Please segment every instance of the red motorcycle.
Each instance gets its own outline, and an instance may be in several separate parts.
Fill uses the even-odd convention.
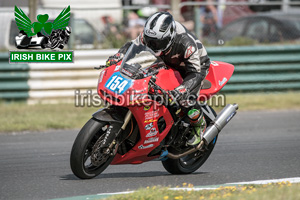
[[[218,134],[223,128],[234,116],[238,108],[237,104],[229,104],[217,115],[213,109],[205,103],[201,104],[207,126],[201,137],[201,142],[194,147],[186,144],[192,133],[192,128],[187,113],[191,106],[185,106],[190,102],[198,103],[207,100],[220,91],[230,78],[234,70],[234,65],[222,62],[212,62],[207,76],[202,87],[201,92],[195,101],[186,101],[184,106],[170,101],[168,91],[172,90],[181,84],[183,80],[179,72],[166,66],[162,60],[158,57],[146,46],[132,44],[121,62],[115,65],[106,68],[101,71],[99,78],[97,91],[101,98],[107,105],[93,114],[91,119],[85,124],[79,133],[73,145],[70,158],[71,169],[76,176],[82,179],[89,179],[98,175],[106,169],[109,164],[138,164],[155,159],[160,160],[167,171],[173,174],[187,174],[195,171],[205,163],[216,144]]]

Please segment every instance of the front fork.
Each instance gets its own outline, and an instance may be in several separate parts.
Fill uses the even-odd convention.
[[[123,130],[125,130],[132,116],[132,113],[129,109],[128,112],[127,112],[125,117],[124,122],[121,128]]]
[[[123,124],[117,123],[110,123],[110,124],[106,132],[106,134],[102,143],[100,146],[100,148],[104,148],[111,147],[111,145],[113,142],[116,143],[115,140],[120,134],[121,132],[125,130],[128,124],[129,123],[132,116],[132,112],[129,110],[128,110],[125,116]]]

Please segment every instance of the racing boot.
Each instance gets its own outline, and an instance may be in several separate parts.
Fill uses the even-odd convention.
[[[188,145],[194,146],[200,143],[202,136],[202,135],[205,130],[206,126],[206,122],[201,109],[193,109],[188,112],[188,116],[190,120],[190,123],[192,127],[192,129],[190,137],[187,142]]]

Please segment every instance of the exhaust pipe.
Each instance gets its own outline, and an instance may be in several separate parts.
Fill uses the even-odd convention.
[[[202,149],[203,145],[204,145],[204,141],[203,140],[198,144],[200,145],[198,145],[194,148],[187,151],[181,154],[177,154],[169,153],[168,151],[167,157],[171,159],[178,159],[182,157],[186,156],[199,150]]]
[[[211,121],[212,125],[208,127],[204,133],[202,141],[194,148],[180,154],[175,154],[169,153],[168,152],[167,157],[173,159],[178,159],[183,157],[200,150],[203,148],[204,144],[208,145],[220,132],[226,125],[234,116],[235,115],[238,108],[238,104],[228,104],[212,122]]]
[[[220,113],[211,123],[212,125],[208,127],[206,131],[204,132],[203,139],[204,140],[206,145],[208,145],[219,133],[227,124],[235,115],[237,110],[238,110],[238,104],[228,104]]]
[[[213,124],[207,128],[204,134],[203,139],[195,148],[188,150],[188,151],[181,154],[173,154],[168,152],[166,156],[169,158],[174,159],[178,159],[180,158],[188,155],[202,149],[205,143],[207,146],[219,133],[226,125],[235,115],[237,110],[238,110],[238,104],[232,104],[234,105],[228,104],[220,113],[215,119],[215,120],[211,122]]]

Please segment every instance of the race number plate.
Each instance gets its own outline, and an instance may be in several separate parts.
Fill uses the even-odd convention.
[[[113,92],[118,94],[122,94],[127,90],[130,88],[133,83],[134,82],[130,79],[127,79],[121,76],[120,72],[117,72],[113,74],[106,83],[105,86],[108,89]]]

